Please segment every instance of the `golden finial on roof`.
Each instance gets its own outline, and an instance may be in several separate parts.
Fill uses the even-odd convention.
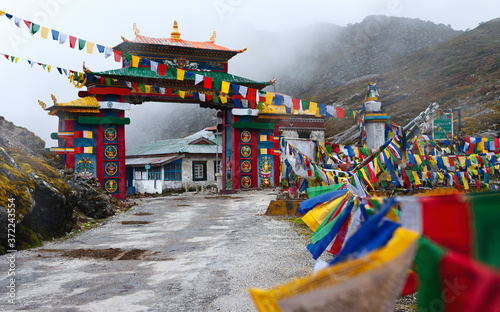
[[[57,100],[53,94],[51,94],[51,97],[53,101],[54,105],[57,105]]]
[[[216,36],[216,31],[213,31],[213,34],[210,38],[210,40],[211,42],[215,42]]]
[[[133,23],[133,29],[135,33],[136,37],[137,36],[140,34],[140,30],[137,28],[136,23]]]
[[[45,111],[46,105],[43,101],[39,100],[38,101],[39,104]]]
[[[121,36],[121,39],[125,42],[129,41],[123,36]]]
[[[180,39],[180,37],[181,33],[178,30],[178,25],[176,20],[174,20],[173,30],[171,34],[171,39]]]

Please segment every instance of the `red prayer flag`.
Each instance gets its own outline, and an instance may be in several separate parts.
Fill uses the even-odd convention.
[[[140,90],[139,89],[138,83],[133,82],[132,85],[134,90],[136,91]]]
[[[73,36],[69,35],[69,39],[70,45],[71,48],[75,48],[75,46],[77,38]]]
[[[475,144],[470,143],[468,152],[469,154],[473,154],[474,153],[475,145]]]
[[[423,235],[429,238],[433,241],[452,250],[468,256],[473,256],[472,252],[472,236],[470,222],[471,217],[469,211],[468,204],[463,198],[461,194],[453,194],[451,195],[434,196],[422,197],[419,199],[422,204]]]
[[[213,97],[212,95],[208,95],[207,93],[206,98],[207,99],[205,100],[210,101],[214,98]]]
[[[297,99],[293,98],[292,101],[292,106],[294,110],[300,110],[300,99]]]
[[[256,107],[256,102],[254,101],[250,101],[249,99],[249,106],[251,109],[255,109]]]
[[[256,89],[250,88],[248,88],[247,93],[247,97],[246,97],[249,101],[253,101],[255,106],[256,98]]]
[[[204,88],[211,89],[212,87],[213,79],[209,77],[206,77],[205,75],[204,80]]]
[[[169,68],[166,65],[162,64],[158,64],[158,74],[162,76],[165,76],[167,68]]]
[[[455,166],[454,157],[449,157],[449,162],[451,167]]]
[[[33,22],[25,20],[24,21],[25,23],[29,30],[30,29],[31,31],[31,23]]]
[[[116,62],[121,62],[122,52],[115,49],[114,51],[113,49],[114,54],[114,58]]]
[[[439,265],[439,275],[443,283],[443,301],[445,305],[444,311],[454,311],[459,312],[464,311],[500,311],[500,289],[498,286],[500,282],[500,273],[482,264],[460,254],[451,252],[444,255],[443,259]]]
[[[336,114],[337,118],[344,118],[346,117],[346,113],[345,109],[337,107],[335,108],[336,110]]]

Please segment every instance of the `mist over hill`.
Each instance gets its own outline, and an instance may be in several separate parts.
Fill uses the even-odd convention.
[[[261,81],[271,80],[275,74],[278,82],[265,90],[281,92],[295,97],[330,105],[338,105],[351,109],[360,109],[367,82],[373,80],[379,86],[384,110],[391,115],[396,123],[408,121],[426,107],[430,101],[437,101],[444,109],[466,104],[464,122],[465,130],[473,132],[499,129],[494,121],[475,121],[477,125],[471,126],[473,119],[467,111],[478,112],[488,105],[491,116],[496,116],[495,100],[498,96],[498,69],[500,28],[498,19],[488,22],[471,31],[455,31],[449,26],[416,19],[381,16],[368,16],[361,22],[343,27],[329,23],[320,23],[299,29],[281,32],[246,29],[238,39],[249,49],[229,62],[229,72],[238,75]],[[128,114],[132,121],[126,129],[127,149],[155,140],[182,137],[216,124],[215,110],[200,108],[196,105],[147,103],[133,108]],[[353,120],[341,120],[333,118],[327,121],[327,137],[334,139],[340,137],[347,128],[356,136]]]

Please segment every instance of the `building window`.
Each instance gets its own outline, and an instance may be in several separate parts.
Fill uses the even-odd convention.
[[[134,179],[137,180],[146,180],[147,178],[147,173],[145,167],[135,167],[134,170]]]
[[[298,136],[299,138],[308,139],[310,138],[311,132],[310,130],[299,130],[298,132]]]
[[[216,175],[217,173],[221,173],[221,161],[214,161],[214,180],[216,180]]]
[[[169,181],[178,181],[182,180],[182,159],[179,159],[175,161],[165,165],[164,178],[164,180]]]
[[[206,167],[206,161],[193,161],[193,181],[205,181],[207,180]]]
[[[148,180],[161,180],[161,167],[159,166],[154,166],[156,167],[151,167],[148,172]]]

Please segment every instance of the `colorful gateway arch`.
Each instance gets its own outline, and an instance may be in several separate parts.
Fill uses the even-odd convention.
[[[75,73],[70,78],[77,87],[85,86],[88,90],[79,92],[80,100],[61,104],[53,97],[54,105],[48,108],[40,103],[50,114],[59,116],[59,130],[51,136],[58,141],[58,147],[50,148],[53,152],[61,155],[65,166],[85,175],[97,177],[105,190],[117,198],[126,198],[125,141],[124,126],[131,122],[123,113],[133,104],[151,102],[196,103],[203,107],[220,110],[223,151],[222,175],[225,181],[222,185],[222,191],[279,185],[279,143],[277,139],[282,118],[259,118],[257,107],[260,99],[258,91],[274,82],[261,82],[233,75],[228,73],[228,60],[247,49],[234,50],[215,44],[215,32],[209,41],[199,42],[182,40],[175,21],[170,38],[155,38],[142,36],[135,26],[135,38],[129,41],[122,36],[123,42],[109,50],[110,55],[122,63],[122,68],[98,72],[84,68],[85,75]],[[319,126],[324,127],[321,119]]]

